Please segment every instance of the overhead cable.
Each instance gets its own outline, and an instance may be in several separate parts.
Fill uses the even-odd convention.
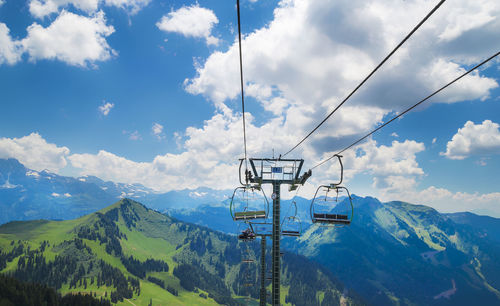
[[[347,150],[355,146],[365,139],[395,120],[399,118],[421,104],[437,94],[459,80],[498,56],[500,52],[496,53],[479,64],[470,69],[461,75],[442,87],[437,90],[409,108],[404,111],[378,127],[372,131],[337,153],[315,165],[311,170],[322,165],[332,159],[336,156],[341,154]]]
[[[241,93],[242,111],[243,130],[244,146],[244,156],[245,160],[246,168],[248,168],[247,161],[247,154],[246,131],[245,114],[244,93],[244,85],[243,76],[242,55],[241,32],[240,11],[240,7],[239,0],[237,0],[237,14],[238,28],[239,50],[239,54],[240,76]]]
[[[389,53],[375,68],[345,99],[332,111],[308,134],[298,143],[292,148],[282,156],[284,157],[290,153],[305,141],[309,137],[321,126],[350,98],[379,68],[408,40],[427,20],[446,0],[441,0],[419,23],[418,25],[414,27],[412,31]]]

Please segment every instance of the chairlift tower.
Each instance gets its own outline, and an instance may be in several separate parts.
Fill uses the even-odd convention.
[[[270,223],[263,222],[259,223],[258,222],[249,223],[252,231],[257,237],[261,237],[261,247],[260,270],[260,301],[259,306],[267,306],[267,291],[265,286],[266,276],[266,265],[265,260],[267,245],[267,237],[272,237],[272,232],[267,230],[266,226]],[[264,231],[259,227],[263,224]]]
[[[259,186],[263,184],[272,184],[273,192],[272,197],[273,201],[272,210],[273,214],[272,231],[271,235],[272,239],[272,305],[280,305],[280,239],[281,235],[280,224],[280,191],[282,183],[290,186],[288,190],[295,190],[299,185],[303,185],[311,175],[311,170],[307,171],[300,176],[300,174],[304,161],[303,159],[277,159],[249,158],[251,168],[251,172],[246,172],[246,179],[249,183],[254,184]]]

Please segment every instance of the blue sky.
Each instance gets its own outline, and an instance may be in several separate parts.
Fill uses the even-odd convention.
[[[128,183],[140,183],[160,191],[204,186],[216,189],[228,189],[237,186],[237,159],[243,156],[241,112],[236,34],[236,1],[74,0],[2,0],[0,6],[0,158],[15,157],[34,170],[46,169],[64,175],[95,175],[104,179]],[[422,0],[297,1],[241,0],[248,142],[250,156],[265,157],[287,151],[331,111],[438,2]],[[470,211],[500,216],[500,191],[498,187],[500,164],[500,114],[499,61],[495,61],[382,130],[365,143],[345,153],[346,184],[353,194],[377,196],[383,200],[401,200],[433,206],[441,211]],[[495,0],[468,1],[456,0],[446,2],[389,62],[311,138],[290,155],[306,159],[306,169],[456,77],[463,71],[500,50],[500,3]],[[338,166],[333,162],[316,169],[309,183],[301,189],[301,196],[309,197],[317,185],[337,179]]]

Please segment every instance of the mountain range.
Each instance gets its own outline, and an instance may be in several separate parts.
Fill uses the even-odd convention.
[[[0,272],[24,281],[41,283],[56,288],[62,295],[84,293],[99,298],[103,298],[120,305],[206,305],[215,304],[238,305],[246,301],[255,305],[259,296],[257,263],[259,262],[260,244],[256,242],[239,242],[236,237],[214,231],[204,227],[183,222],[150,209],[133,200],[123,199],[113,205],[75,220],[59,221],[38,220],[34,221],[14,221],[0,226]],[[344,305],[362,305],[362,300],[353,293],[349,293],[329,271],[302,256],[284,252],[282,263],[282,303],[300,305],[338,305],[341,300]],[[266,279],[266,286],[270,289],[270,281]]]
[[[441,214],[430,207],[399,202],[380,203],[377,199],[368,197],[364,198],[354,196],[355,216],[352,226],[336,228],[309,227],[299,239],[293,241],[285,239],[283,245],[289,250],[303,255],[324,265],[350,288],[354,289],[367,299],[368,304],[381,305],[397,304],[402,305],[470,305],[476,303],[483,305],[498,305],[500,301],[500,264],[497,260],[500,256],[500,246],[495,236],[500,228],[500,219],[488,218],[490,222],[486,230],[483,223],[476,220],[478,216],[471,214]],[[453,221],[460,218],[460,222]]]
[[[160,193],[139,184],[128,184],[105,181],[93,176],[86,176],[77,178],[62,176],[46,171],[36,171],[27,168],[15,159],[0,159],[0,208],[3,212],[0,216],[0,224],[15,220],[33,220],[40,219],[65,220],[77,218],[101,209],[122,198],[131,198],[145,204],[149,207],[159,211],[165,211],[169,209],[184,208],[192,208],[202,204],[215,204],[227,199],[232,191],[221,191],[205,188],[190,189]]]
[[[427,206],[398,202],[383,203],[372,197],[358,197],[353,195],[354,219],[350,226],[331,228],[320,227],[311,224],[307,218],[301,217],[303,232],[300,238],[284,238],[281,246],[291,252],[303,255],[323,265],[347,286],[362,295],[369,305],[468,305],[476,303],[483,305],[500,305],[500,265],[496,259],[500,257],[500,219],[468,213],[442,214]],[[201,224],[228,233],[234,233],[240,229],[232,222],[225,206],[202,205],[194,209],[169,211],[172,215],[179,219]],[[306,215],[310,201],[300,198],[295,198],[300,216]],[[283,203],[282,215],[286,210],[289,201]]]
[[[371,197],[360,197],[353,195],[354,221],[349,227],[325,228],[310,224],[308,213],[310,200],[298,197],[294,198],[298,208],[297,214],[302,221],[303,234],[300,238],[284,238],[281,246],[292,254],[299,254],[319,264],[324,272],[339,280],[347,288],[359,294],[364,302],[371,305],[468,305],[474,303],[485,305],[500,305],[500,264],[496,260],[500,255],[500,219],[468,213],[443,214],[427,206],[394,201],[385,203]],[[69,219],[97,211],[120,197],[129,196],[144,200],[145,205],[168,215],[169,220],[178,220],[212,229],[213,233],[234,235],[242,230],[231,218],[228,208],[231,191],[217,191],[205,188],[172,192],[161,194],[140,185],[129,185],[103,181],[94,177],[68,178],[42,171],[36,174],[14,160],[0,160],[0,207],[7,213],[0,217],[2,221],[34,219]],[[282,217],[288,214],[291,200],[282,202]],[[72,196],[60,196],[67,193]]]

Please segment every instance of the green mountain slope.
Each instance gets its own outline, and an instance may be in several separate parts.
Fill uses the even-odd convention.
[[[367,299],[369,304],[380,305],[468,305],[472,304],[491,305],[500,304],[500,265],[495,258],[500,258],[500,246],[492,240],[485,238],[481,231],[454,222],[449,218],[426,206],[397,202],[382,203],[373,198],[364,198],[354,197],[355,217],[352,225],[348,227],[330,229],[320,228],[316,226],[310,227],[298,241],[283,244],[288,248],[315,260],[326,266],[349,287],[354,289]]]
[[[149,209],[134,201],[124,199],[105,209],[75,220],[65,221],[37,221],[13,222],[0,226],[0,272],[10,274],[18,279],[46,284],[57,289],[61,294],[85,292],[98,298],[102,297],[121,305],[167,305],[239,304],[245,295],[250,295],[254,300],[258,298],[258,286],[247,287],[246,283],[257,284],[258,270],[256,265],[241,263],[242,256],[257,261],[261,246],[257,243],[239,243],[236,238],[195,225],[182,222]],[[288,301],[298,305],[337,304],[342,300],[349,304],[360,304],[359,299],[345,293],[344,289],[328,271],[298,255],[286,254],[283,258],[283,302]]]
[[[33,283],[21,282],[11,277],[4,275],[0,275],[0,305],[5,306],[25,305],[29,306],[34,305],[69,306],[107,306],[111,305],[109,301],[101,298],[97,299],[87,294],[78,294],[68,295],[61,297],[55,290],[44,285]]]

